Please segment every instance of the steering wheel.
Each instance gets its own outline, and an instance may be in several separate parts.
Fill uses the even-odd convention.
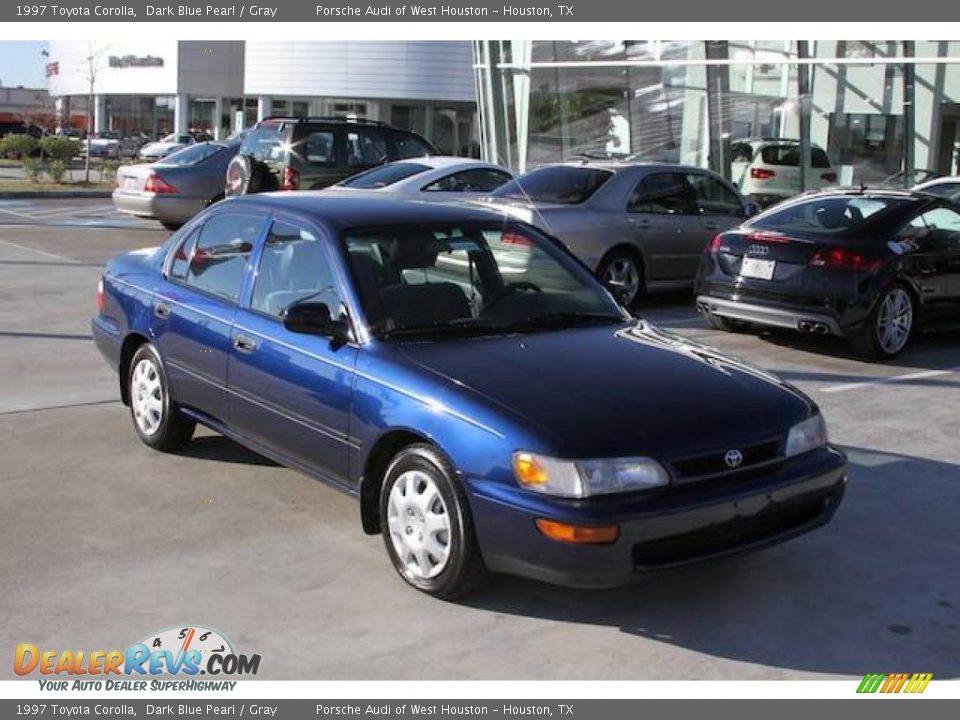
[[[506,297],[516,292],[523,290],[538,293],[542,293],[542,288],[533,282],[527,281],[520,281],[513,283],[505,284],[491,295],[485,303],[485,310],[488,310]]]

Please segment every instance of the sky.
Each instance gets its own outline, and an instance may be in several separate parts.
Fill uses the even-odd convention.
[[[7,87],[23,86],[28,87],[46,87],[45,66],[47,59],[40,54],[49,44],[45,41],[0,41],[0,85]]]

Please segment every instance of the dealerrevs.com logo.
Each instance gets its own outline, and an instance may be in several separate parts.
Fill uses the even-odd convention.
[[[200,626],[172,627],[151,635],[123,650],[73,650],[40,649],[36,644],[24,643],[16,646],[14,656],[14,672],[21,677],[37,673],[42,676],[72,676],[73,680],[40,680],[42,689],[58,690],[77,689],[139,690],[146,689],[147,681],[130,681],[112,680],[112,676],[138,677],[177,676],[253,676],[257,674],[261,658],[259,654],[246,655],[237,653],[224,635],[215,630]],[[150,689],[220,689],[215,682],[171,683],[151,682]],[[228,690],[236,683],[220,683]]]

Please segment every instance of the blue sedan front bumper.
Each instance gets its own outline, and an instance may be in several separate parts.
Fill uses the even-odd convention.
[[[486,480],[468,479],[472,511],[478,540],[487,566],[495,571],[524,576],[556,584],[581,587],[613,587],[631,582],[645,572],[765,547],[799,535],[829,522],[841,501],[846,481],[846,458],[839,450],[828,447],[782,462],[777,468],[740,472],[723,479],[694,482],[662,491],[576,500],[553,498]],[[606,545],[588,545],[559,542],[543,536],[534,523],[539,518],[585,526],[619,526],[618,540]]]

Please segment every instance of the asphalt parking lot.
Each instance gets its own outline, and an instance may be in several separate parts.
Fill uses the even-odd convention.
[[[159,244],[168,234],[145,221],[124,225],[104,208],[110,201],[35,201],[11,210],[31,218],[0,215],[0,555],[0,647],[26,642],[53,649],[125,647],[156,630],[180,624],[205,624],[223,632],[240,652],[261,654],[263,679],[770,679],[851,678],[868,672],[923,671],[942,679],[960,677],[960,435],[960,334],[923,337],[892,365],[869,365],[849,355],[841,343],[780,335],[726,334],[707,329],[695,313],[689,293],[655,297],[641,314],[667,328],[738,355],[784,376],[816,399],[829,422],[833,439],[850,453],[850,484],[844,504],[827,528],[758,554],[648,577],[633,587],[607,591],[573,591],[505,577],[462,604],[441,603],[408,589],[394,574],[379,539],[361,534],[355,501],[204,430],[181,455],[161,455],[140,444],[118,399],[117,380],[91,343],[89,324],[100,267],[114,252]],[[2,664],[0,678],[12,677],[12,665]]]

